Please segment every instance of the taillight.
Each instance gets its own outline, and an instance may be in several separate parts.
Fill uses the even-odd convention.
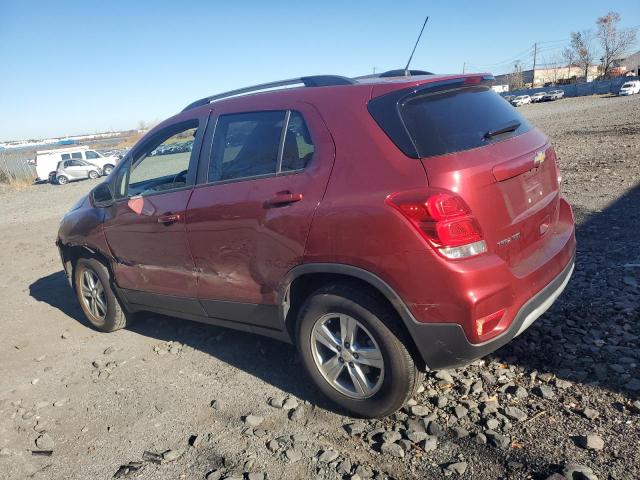
[[[386,202],[402,213],[407,219],[440,254],[450,259],[460,259],[484,253],[487,248],[477,221],[464,201],[457,195],[447,192],[438,192],[426,197],[414,192],[400,192],[388,196]]]

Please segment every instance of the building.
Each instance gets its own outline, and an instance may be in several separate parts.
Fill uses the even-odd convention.
[[[495,76],[495,84],[510,84],[512,89],[515,87],[512,83],[522,83],[521,87],[535,88],[553,84],[560,84],[573,83],[577,81],[584,81],[584,72],[582,68],[574,65],[568,66],[544,66],[540,68],[525,70],[518,73],[511,73]],[[599,75],[599,66],[595,65],[591,65],[588,70],[586,81],[591,81]],[[521,74],[521,80],[517,79]]]
[[[614,63],[614,67],[613,71],[618,75],[635,75],[640,76],[640,51],[636,52],[623,59],[617,60]]]

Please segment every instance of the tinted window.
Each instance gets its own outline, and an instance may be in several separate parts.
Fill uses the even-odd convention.
[[[479,147],[489,143],[485,136],[488,132],[497,130],[514,122],[520,122],[520,126],[515,131],[495,136],[490,141],[495,141],[523,133],[532,127],[515,109],[505,102],[493,91],[485,87],[469,87],[414,97],[403,103],[402,110],[403,119],[421,157],[435,156]]]
[[[82,152],[74,152],[71,154],[71,158],[78,159],[82,159]]]
[[[164,134],[159,134],[153,143],[136,152],[132,162],[126,191],[128,196],[143,195],[182,188],[187,185],[187,175],[194,141],[197,131],[197,120],[171,129]]]
[[[297,112],[292,111],[290,116],[286,134],[282,160],[281,171],[289,171],[303,169],[312,157],[315,149],[307,126],[302,116]]]
[[[91,159],[95,159],[100,158],[98,154],[96,152],[92,151],[86,151],[85,154],[85,158],[90,160]]]
[[[284,110],[275,112],[259,112],[225,115],[219,117],[214,136],[212,154],[208,175],[209,181],[226,180],[276,173],[279,148],[285,114]]]
[[[63,160],[67,160],[71,158],[71,155],[67,153],[63,154],[61,156],[62,161]]]

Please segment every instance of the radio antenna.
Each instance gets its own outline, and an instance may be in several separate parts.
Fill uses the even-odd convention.
[[[408,61],[404,70],[405,77],[406,76],[410,76],[409,67],[416,49],[421,38],[423,32],[427,23],[429,16],[427,16],[420,31],[419,35],[414,46]]]

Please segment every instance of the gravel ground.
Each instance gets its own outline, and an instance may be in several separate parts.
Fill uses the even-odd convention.
[[[430,372],[419,395],[402,411],[385,420],[363,421],[336,412],[308,382],[293,348],[265,338],[157,315],[141,318],[130,329],[103,335],[89,328],[64,278],[53,242],[59,217],[96,182],[84,181],[63,186],[39,185],[18,192],[0,191],[0,261],[4,272],[0,279],[2,334],[0,338],[0,477],[73,479],[158,478],[332,479],[401,478],[627,479],[639,478],[640,430],[640,309],[640,254],[637,249],[640,218],[640,95],[626,98],[584,97],[522,107],[521,111],[550,136],[557,149],[563,176],[563,190],[575,208],[578,225],[578,259],[573,279],[557,303],[523,335],[489,357],[461,370]]]

